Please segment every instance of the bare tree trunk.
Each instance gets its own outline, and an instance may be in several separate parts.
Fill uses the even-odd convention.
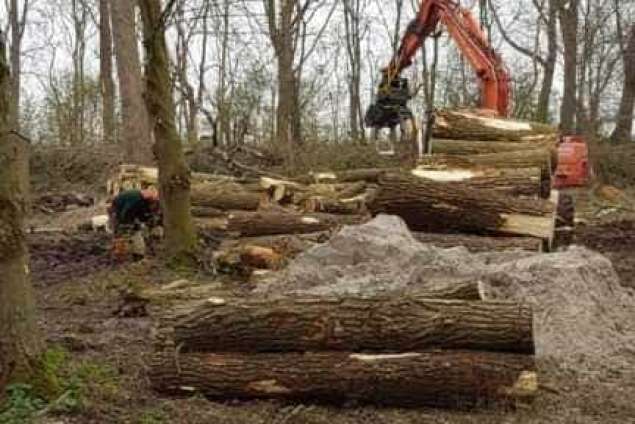
[[[0,31],[0,394],[9,382],[17,380],[26,381],[34,371],[33,362],[43,350],[43,342],[37,327],[35,302],[28,269],[28,253],[23,228],[24,224],[23,219],[27,209],[28,167],[27,148],[24,141],[10,132],[11,128],[11,76],[6,61],[6,53],[4,35]]]
[[[103,139],[105,144],[113,143],[115,139],[115,112],[114,97],[115,87],[112,73],[113,69],[112,57],[113,53],[112,46],[112,37],[110,19],[110,0],[99,0],[100,14],[100,78],[103,109],[102,113],[103,119]]]
[[[163,214],[163,223],[165,230],[167,251],[169,255],[178,258],[185,258],[193,253],[196,246],[196,238],[190,210],[190,172],[185,162],[180,139],[175,127],[175,107],[170,86],[170,64],[165,40],[163,16],[160,0],[142,0],[139,2],[143,18],[144,40],[147,60],[146,75],[146,100],[149,113],[153,120],[159,169],[159,183]]]
[[[361,102],[360,95],[361,73],[361,37],[362,39],[360,20],[361,22],[361,0],[345,0],[343,3],[344,9],[346,49],[350,68],[350,74],[348,83],[349,93],[349,118],[350,122],[351,138],[356,141],[364,138],[364,133],[361,127]]]
[[[135,25],[135,2],[127,0],[111,0],[112,23],[121,101],[122,127],[120,141],[123,145],[127,161],[140,164],[148,164],[153,163],[151,128],[147,110],[143,98],[143,85]]]
[[[557,16],[558,11],[557,0],[548,0],[548,19],[546,23],[547,29],[547,57],[544,64],[543,78],[537,107],[536,120],[545,123],[549,122],[549,107],[558,55],[557,24]]]
[[[21,93],[21,87],[22,63],[21,58],[22,42],[26,24],[26,19],[29,9],[30,0],[24,0],[22,14],[19,14],[18,0],[11,0],[8,11],[11,31],[11,45],[10,52],[11,74],[11,113],[10,120],[12,128],[19,129],[19,121]]]
[[[623,90],[618,113],[616,127],[611,136],[612,142],[628,141],[632,139],[633,123],[633,116],[635,100],[635,23],[630,28],[630,36],[624,54],[624,77]]]
[[[578,10],[579,0],[559,0],[559,17],[564,47],[564,92],[561,106],[560,117],[560,128],[565,133],[572,133],[575,129],[575,122],[577,107],[577,72],[578,36],[577,32],[578,28]]]

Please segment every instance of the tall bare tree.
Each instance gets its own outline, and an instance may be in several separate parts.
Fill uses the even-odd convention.
[[[27,381],[43,348],[43,341],[37,327],[35,302],[29,274],[27,245],[25,239],[23,219],[27,211],[28,164],[26,142],[16,135],[11,123],[12,109],[10,72],[6,60],[6,47],[4,36],[0,30],[0,394],[8,383],[17,379]]]
[[[365,29],[362,25],[362,16],[364,12],[363,7],[365,4],[365,0],[343,0],[346,49],[349,68],[348,86],[349,96],[349,122],[352,140],[357,140],[364,137],[361,101],[361,75],[362,67],[361,42],[364,35]]]
[[[115,139],[115,87],[113,77],[113,63],[112,58],[113,54],[112,41],[110,4],[110,0],[99,0],[100,30],[100,80],[103,110],[102,109],[103,125],[103,138],[105,143],[113,143]]]
[[[568,133],[574,132],[576,128],[576,113],[578,105],[577,99],[578,65],[578,27],[579,19],[578,15],[579,5],[579,0],[559,0],[558,11],[564,49],[564,87],[560,115],[560,127],[563,132]]]
[[[19,10],[19,5],[17,0],[11,0],[9,6],[9,17],[11,32],[10,63],[11,63],[11,96],[12,108],[11,106],[12,115],[10,119],[15,127],[19,128],[19,117],[21,94],[22,62],[22,43],[26,29],[27,17],[30,7],[30,0],[24,0],[22,4],[22,11]]]
[[[151,129],[147,111],[143,98],[143,84],[141,66],[139,56],[135,17],[135,2],[128,0],[111,0],[112,25],[121,104],[122,126],[120,133],[120,140],[123,145],[127,161],[143,164],[151,163],[153,159]]]
[[[612,142],[618,142],[632,139],[635,98],[635,24],[631,24],[628,39],[622,50],[623,58],[624,78],[622,92],[619,109],[617,115],[617,120],[616,127],[611,136]]]
[[[322,0],[263,0],[268,29],[268,35],[271,40],[277,61],[278,79],[278,101],[276,117],[276,138],[281,145],[292,148],[292,142],[301,143],[302,139],[300,91],[303,70],[307,60],[314,51],[318,42],[325,30],[338,2],[333,2],[331,8],[326,14],[326,18],[314,37],[311,45],[307,46],[308,39],[307,32],[309,21],[316,15],[316,11],[328,3]],[[293,159],[290,153],[289,160]]]
[[[139,0],[143,24],[144,44],[146,55],[146,100],[155,135],[155,147],[159,168],[159,182],[166,240],[166,250],[171,257],[184,258],[194,253],[196,238],[190,211],[190,173],[185,161],[180,138],[175,125],[175,108],[170,79],[170,63],[164,34],[166,19],[174,2],[168,3],[168,9],[162,11],[161,0]]]
[[[509,30],[501,20],[499,10],[501,6],[491,1],[489,3],[494,21],[499,32],[505,41],[520,54],[527,57],[542,68],[542,80],[534,117],[538,121],[546,123],[549,119],[549,108],[554,81],[559,49],[558,36],[558,13],[560,0],[530,0],[538,15],[536,27],[533,31],[535,35],[534,46],[523,45],[516,37],[510,35]],[[546,51],[541,53],[538,48],[541,44],[541,29],[544,25],[546,36]]]

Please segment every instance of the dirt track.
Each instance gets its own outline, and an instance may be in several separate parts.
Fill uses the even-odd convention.
[[[576,231],[574,239],[575,243],[583,245],[602,253],[611,260],[622,281],[622,285],[628,287],[635,288],[635,221],[620,221],[618,222],[610,223],[597,226],[579,226]]]

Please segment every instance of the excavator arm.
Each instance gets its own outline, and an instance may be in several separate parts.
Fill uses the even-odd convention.
[[[481,108],[494,110],[501,116],[507,116],[510,96],[510,78],[501,58],[494,50],[472,14],[453,0],[422,0],[417,16],[409,25],[397,51],[387,68],[383,70],[384,75],[378,93],[378,104],[371,106],[366,120],[368,125],[375,128],[388,127],[395,121],[395,113],[402,115],[410,113],[396,110],[405,107],[404,94],[402,89],[398,102],[393,99],[397,87],[407,86],[407,81],[400,76],[402,71],[412,64],[413,58],[424,42],[435,30],[439,23],[443,24],[461,52],[473,68],[480,82],[481,92]]]

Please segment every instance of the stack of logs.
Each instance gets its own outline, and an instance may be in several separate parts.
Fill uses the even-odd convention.
[[[362,223],[372,216],[382,213],[401,216],[419,240],[444,246],[463,245],[474,251],[514,248],[537,250],[552,247],[556,226],[558,194],[551,190],[551,175],[554,164],[557,134],[551,126],[493,118],[481,113],[465,111],[438,112],[433,141],[433,155],[421,159],[415,169],[393,168],[369,169],[316,173],[288,179],[264,177],[249,179],[198,173],[192,175],[192,212],[201,231],[222,233],[226,241],[221,251],[231,251],[228,256],[269,269],[278,267],[289,252],[283,246],[297,246],[321,240],[341,225]],[[157,185],[157,169],[123,165],[118,175],[109,182],[109,191],[114,194],[123,188]]]
[[[163,318],[158,333],[158,346],[150,365],[150,379],[155,389],[168,394],[199,393],[215,399],[271,398],[275,399],[342,403],[352,401],[385,405],[459,407],[512,405],[521,400],[532,400],[537,390],[531,308],[525,304],[483,300],[478,283],[463,281],[423,292],[361,297],[211,298],[187,311]]]

